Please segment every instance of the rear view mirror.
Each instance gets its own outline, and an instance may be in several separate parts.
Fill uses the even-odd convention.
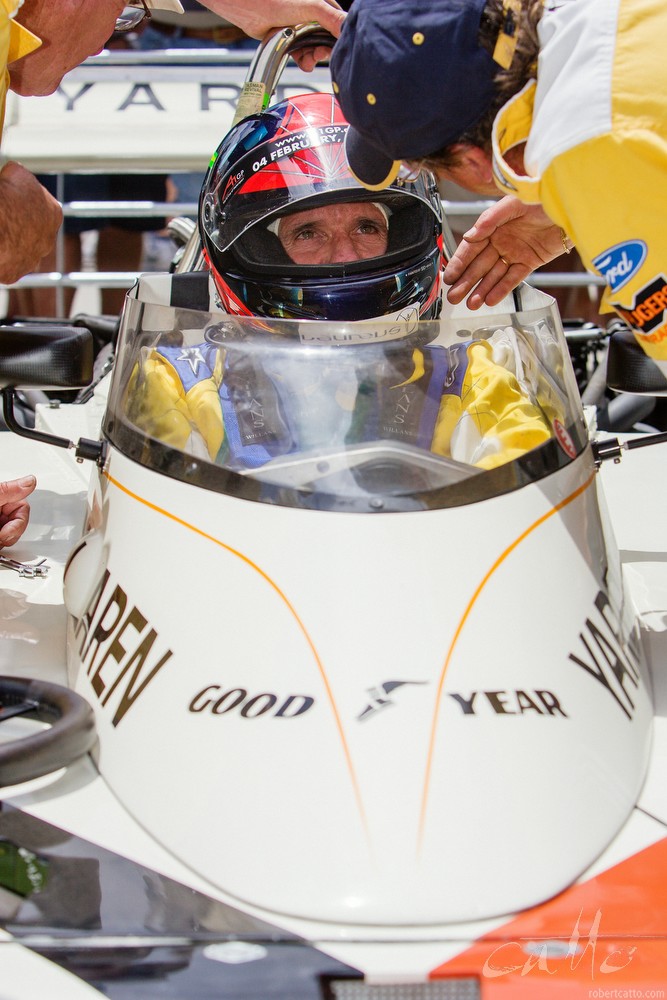
[[[73,389],[87,386],[93,378],[93,339],[90,331],[84,328],[60,324],[27,323],[0,326],[0,388],[36,388],[47,390],[62,388]]]

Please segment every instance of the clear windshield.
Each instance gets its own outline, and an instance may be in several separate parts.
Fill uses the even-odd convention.
[[[337,507],[349,500],[356,509],[405,509],[390,499],[437,494],[437,505],[459,503],[509,489],[550,472],[575,457],[585,442],[580,405],[555,309],[545,306],[513,315],[468,315],[427,322],[370,321],[352,324],[235,318],[219,312],[159,304],[153,291],[139,288],[139,298],[128,298],[119,345],[106,433],[127,454],[173,477],[270,502],[303,502],[304,497],[330,498]],[[540,462],[526,462],[526,457],[539,454]]]

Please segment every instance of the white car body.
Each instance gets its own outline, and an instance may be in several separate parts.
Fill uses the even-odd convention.
[[[48,921],[49,881],[39,879],[25,898],[0,887],[8,932],[3,954],[3,996],[26,998],[25,976],[45,976],[41,996],[109,996],[431,998],[578,998],[588,989],[661,989],[667,962],[664,894],[667,883],[667,798],[663,788],[665,536],[661,507],[662,449],[628,453],[620,464],[596,468],[581,410],[574,415],[582,446],[563,428],[557,467],[530,482],[467,502],[377,512],[261,501],[168,474],[113,444],[134,344],[168,312],[168,279],[150,278],[131,293],[110,407],[105,379],[89,403],[40,410],[39,427],[72,438],[97,436],[104,413],[108,449],[101,469],[79,465],[51,446],[2,435],[4,476],[34,471],[39,481],[30,529],[12,553],[19,560],[49,559],[49,577],[22,580],[5,569],[3,674],[39,677],[72,687],[93,706],[99,742],[94,753],[49,776],[4,790],[0,834],[57,871],[64,854],[99,859],[97,923],[81,919],[86,907],[75,899]],[[441,322],[444,340],[451,325],[501,327],[508,319],[501,309],[490,315],[456,313]],[[531,292],[533,309],[522,316],[553,315],[546,297]],[[20,737],[27,723],[4,722],[2,736]],[[65,832],[39,842],[46,823]],[[561,370],[566,396],[572,380],[567,360]],[[145,970],[156,967],[160,994]]]

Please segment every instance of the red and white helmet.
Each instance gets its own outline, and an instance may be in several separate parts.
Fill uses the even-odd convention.
[[[348,126],[333,95],[312,93],[288,99],[233,126],[213,157],[201,192],[199,222],[204,251],[224,308],[232,314],[308,319],[352,321],[384,317],[433,319],[440,313],[443,257],[441,202],[435,180],[423,172],[416,180],[398,180],[382,192],[370,192],[357,182],[348,169],[343,143]],[[388,246],[381,256],[339,264],[315,265],[295,264],[287,255],[275,233],[267,227],[280,216],[311,207],[359,201],[381,203],[388,218]]]

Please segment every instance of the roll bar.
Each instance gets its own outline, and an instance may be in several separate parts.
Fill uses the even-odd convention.
[[[250,64],[233,119],[232,127],[245,117],[261,112],[269,103],[290,55],[307,48],[318,46],[333,47],[336,39],[319,25],[310,23],[279,29],[267,35],[260,43]],[[174,270],[179,273],[206,269],[198,229],[196,225],[184,246]]]

